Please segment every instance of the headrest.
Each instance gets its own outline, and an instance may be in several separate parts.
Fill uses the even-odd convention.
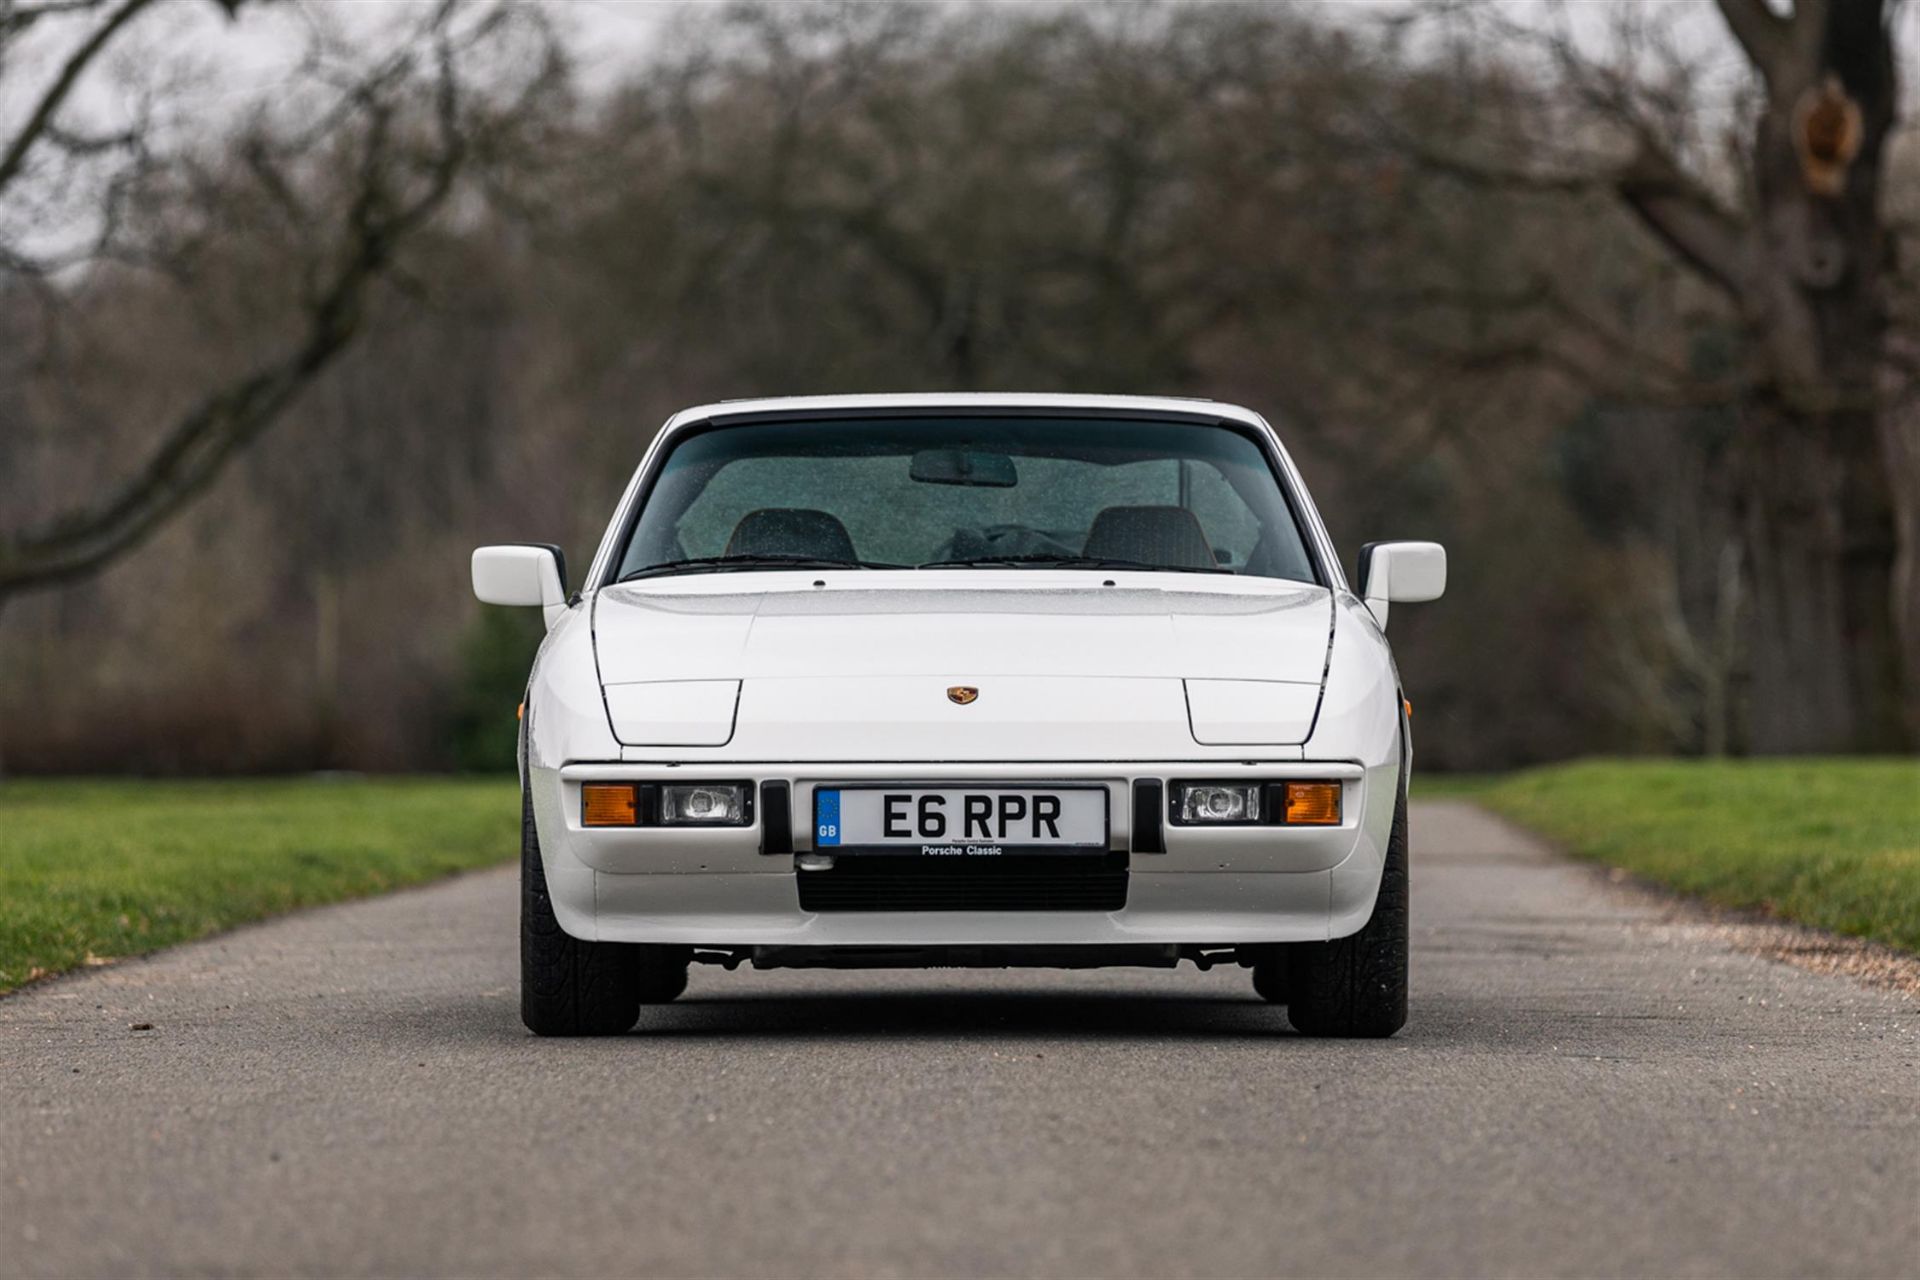
[[[1121,559],[1175,568],[1218,568],[1218,562],[1198,520],[1189,509],[1178,506],[1124,506],[1106,508],[1098,513],[1088,534],[1083,552],[1088,557]]]
[[[726,555],[794,556],[825,559],[852,560],[857,559],[851,538],[844,524],[831,513],[814,509],[780,508],[762,508],[750,512],[740,520],[732,532],[725,550]]]

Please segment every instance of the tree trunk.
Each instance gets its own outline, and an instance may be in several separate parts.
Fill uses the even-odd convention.
[[[1773,408],[1758,413],[1747,429],[1743,452],[1746,500],[1742,523],[1752,583],[1750,748],[1760,754],[1898,751],[1907,743],[1901,688],[1901,649],[1891,611],[1897,541],[1878,436],[1870,413],[1841,413],[1821,420]]]
[[[1743,525],[1754,583],[1751,748],[1759,753],[1899,751],[1911,744],[1904,687],[1910,662],[1895,619],[1896,572],[1914,553],[1895,514],[1896,468],[1883,418],[1895,411],[1877,394],[1890,339],[1886,291],[1895,263],[1881,208],[1883,168],[1897,108],[1897,68],[1883,0],[1845,0],[1795,6],[1784,19],[1745,0],[1722,0],[1723,11],[1749,19],[1749,47],[1769,87],[1769,105],[1757,128],[1754,174],[1759,252],[1741,291],[1773,374],[1743,441],[1746,489]]]
[[[1737,530],[1728,533],[1716,559],[1714,606],[1711,630],[1702,651],[1704,658],[1701,669],[1704,755],[1717,759],[1730,755],[1734,741],[1734,674],[1741,656],[1740,626],[1745,613],[1744,591],[1747,572]]]
[[[6,746],[5,729],[7,722],[6,718],[0,718],[0,781],[6,777]],[[7,601],[5,595],[0,595],[0,615],[4,615]]]
[[[335,768],[339,755],[340,721],[339,708],[340,603],[339,574],[333,568],[321,566],[315,570],[313,586],[314,598],[314,768],[326,769]]]
[[[1886,459],[1898,546],[1892,574],[1892,614],[1895,639],[1901,658],[1904,689],[1904,717],[1908,743],[1920,743],[1920,405],[1908,399],[1899,409],[1882,413],[1880,424],[1883,454]]]

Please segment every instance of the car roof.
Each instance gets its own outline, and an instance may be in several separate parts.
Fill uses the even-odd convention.
[[[671,417],[665,427],[669,431],[683,424],[723,416],[897,409],[919,411],[948,409],[966,411],[989,409],[1045,409],[1215,415],[1262,426],[1261,416],[1241,406],[1199,398],[1051,393],[974,393],[940,392],[827,395],[728,400],[686,408]]]

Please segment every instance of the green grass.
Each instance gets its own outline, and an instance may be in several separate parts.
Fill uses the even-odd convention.
[[[152,781],[10,780],[0,783],[0,993],[36,977],[178,943],[280,912],[385,890],[507,860],[518,852],[519,805],[512,780],[488,779]]]
[[[511,780],[457,779],[142,782],[11,780],[0,784],[0,993],[41,975],[153,950],[287,910],[373,893],[511,859],[517,848],[518,808]],[[1784,917],[1920,952],[1920,760],[1594,761],[1492,777],[1418,777],[1415,796],[1470,798],[1548,837],[1578,856],[1617,865],[1651,881],[1728,906],[1762,909]]]
[[[1731,761],[1594,761],[1536,769],[1497,778],[1416,778],[1415,795],[1468,798],[1548,837],[1577,856],[1616,865],[1650,881],[1727,906],[1751,909],[1920,952],[1920,759],[1824,759]]]

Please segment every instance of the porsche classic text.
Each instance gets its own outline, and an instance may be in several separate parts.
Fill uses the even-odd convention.
[[[1445,552],[1429,542],[1369,543],[1351,586],[1281,439],[1257,413],[1203,400],[1051,395],[895,395],[726,402],[675,414],[648,447],[581,582],[570,588],[559,549],[539,543],[480,547],[472,557],[473,588],[482,602],[543,608],[549,630],[531,672],[521,720],[523,1019],[539,1034],[616,1034],[631,1028],[643,1003],[674,999],[694,961],[758,967],[1237,965],[1306,1034],[1389,1036],[1407,1017],[1409,711],[1385,635],[1391,604],[1436,599],[1445,587]]]

